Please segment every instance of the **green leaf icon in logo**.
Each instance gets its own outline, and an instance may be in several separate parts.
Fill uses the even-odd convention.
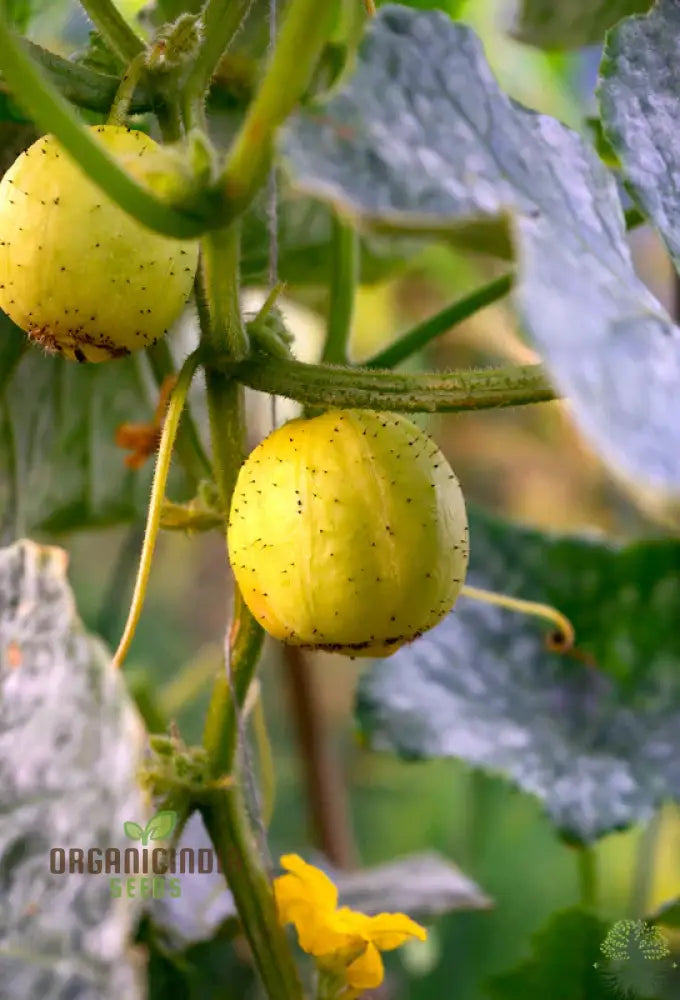
[[[177,812],[170,810],[162,810],[153,816],[149,821],[144,832],[143,843],[145,844],[150,840],[163,840],[168,838],[172,833],[177,821]]]
[[[126,821],[124,824],[124,831],[126,836],[132,840],[142,840],[144,836],[145,831],[140,825],[133,821]]]
[[[143,846],[147,845],[149,841],[165,840],[171,835],[177,822],[177,813],[172,810],[161,810],[152,817],[144,828],[132,821],[125,821],[124,826],[124,831],[127,837],[133,840],[141,840]]]

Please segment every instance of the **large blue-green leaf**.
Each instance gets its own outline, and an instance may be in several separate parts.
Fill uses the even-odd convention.
[[[408,758],[458,757],[473,765],[505,774],[518,786],[540,798],[557,828],[570,839],[586,842],[649,817],[659,801],[680,795],[680,541],[648,541],[620,549],[599,538],[554,537],[477,515],[471,519],[471,561],[468,583],[559,608],[576,628],[577,656],[549,652],[544,621],[460,597],[452,613],[438,626],[390,658],[375,663],[359,684],[358,715],[371,747],[394,750]]]
[[[62,861],[51,864],[51,849],[64,849],[67,864],[70,849],[79,850],[86,865],[89,849],[125,848],[124,823],[131,815],[144,824],[146,808],[136,780],[144,749],[144,731],[119,674],[99,641],[86,634],[77,616],[65,573],[67,558],[63,551],[23,541],[0,551],[0,932],[0,999],[11,1000],[22,998],[97,1000],[142,1000],[141,970],[128,947],[139,911],[139,901],[111,893],[109,876],[104,873],[59,873]]]
[[[621,19],[648,10],[653,0],[558,0],[519,0],[511,32],[519,39],[537,47],[553,49],[569,49],[598,43],[603,40],[606,32]]]
[[[675,0],[659,0],[647,16],[632,18],[621,23],[609,34],[600,70],[599,95],[602,121],[607,137],[618,156],[627,180],[645,212],[658,228],[668,246],[676,265],[680,268],[680,142],[676,123],[680,118],[680,67],[678,63],[678,46],[680,38],[680,4]]]
[[[680,492],[680,409],[676,404],[680,373],[680,333],[634,272],[626,241],[622,210],[612,175],[582,138],[555,120],[525,110],[499,91],[473,31],[438,12],[418,12],[392,5],[381,8],[364,39],[353,78],[327,104],[301,112],[284,134],[283,149],[293,180],[303,191],[334,203],[339,210],[383,229],[446,234],[482,223],[488,227],[503,222],[513,232],[520,270],[516,301],[520,318],[544,358],[558,388],[570,398],[576,422],[607,461],[625,473],[667,492]]]
[[[125,454],[115,445],[115,432],[120,423],[150,420],[149,392],[135,357],[101,364],[79,365],[57,357],[50,357],[31,347],[22,354],[25,337],[0,313],[0,536],[5,542],[36,530],[62,531],[129,521],[142,515],[148,500],[149,470],[133,472],[125,468]]]

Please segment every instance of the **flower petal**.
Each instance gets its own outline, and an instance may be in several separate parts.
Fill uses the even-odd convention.
[[[301,891],[317,908],[332,911],[337,907],[338,895],[337,888],[329,878],[319,869],[305,862],[302,858],[295,854],[288,854],[280,858],[281,866],[299,879],[302,885]]]
[[[402,913],[383,913],[372,917],[366,917],[366,923],[362,928],[362,933],[381,951],[391,950],[399,947],[412,937],[422,941],[426,940],[427,934],[426,929]]]
[[[368,943],[364,952],[346,968],[346,976],[348,985],[358,991],[362,991],[374,988],[380,985],[384,977],[384,966],[379,952],[373,944]]]
[[[308,898],[304,891],[304,885],[295,875],[287,874],[274,879],[273,888],[280,924],[293,923],[297,924],[298,916],[304,919],[306,914],[315,909],[313,902]]]

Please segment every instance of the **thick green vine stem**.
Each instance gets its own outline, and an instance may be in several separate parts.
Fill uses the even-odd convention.
[[[171,462],[173,448],[182,411],[194,373],[198,365],[198,353],[194,352],[184,362],[171,395],[164,423],[155,469],[142,552],[132,600],[123,634],[113,660],[115,666],[120,667],[125,659],[136,630],[141,614],[149,579],[154,551],[159,529],[166,484]]]
[[[344,365],[348,363],[348,349],[359,268],[359,245],[358,236],[354,228],[336,215],[333,219],[332,228],[330,290],[327,332],[322,358],[325,363]]]
[[[223,870],[237,905],[238,913],[269,1000],[303,1000],[303,994],[290,948],[283,930],[279,924],[274,900],[267,876],[257,861],[257,849],[245,812],[240,792],[236,787],[213,791],[200,808],[205,825],[219,856]]]
[[[131,62],[138,54],[144,51],[145,45],[122,15],[112,0],[80,0],[82,6],[85,10],[96,28],[111,48],[126,64]]]
[[[232,630],[226,642],[227,669],[219,670],[206,720],[204,742],[215,787],[200,806],[207,829],[219,855],[243,927],[269,1000],[302,1000],[302,992],[284,931],[278,921],[274,899],[238,790],[223,781],[233,770],[238,734],[238,715],[254,675],[262,645],[263,633],[236,592]],[[223,509],[228,512],[233,488],[246,446],[242,386],[212,365],[218,358],[239,359],[248,351],[248,341],[241,315],[239,300],[239,229],[235,226],[205,236],[202,246],[202,260],[196,289],[210,418],[214,471]]]
[[[264,631],[251,615],[238,590],[235,596],[233,620],[226,646],[225,654],[230,660],[230,673],[234,681],[234,692],[230,690],[227,672],[221,669],[216,678],[206,720],[203,741],[211,763],[211,775],[216,779],[222,775],[230,772],[233,767],[237,743],[237,723],[234,705],[243,706],[263,648]]]
[[[204,216],[193,208],[179,209],[163,201],[129,175],[81,123],[70,106],[34,64],[7,23],[0,4],[0,67],[14,97],[40,128],[55,135],[64,148],[92,180],[127,212],[144,225],[163,234],[180,238],[193,238],[215,223],[207,209]]]
[[[239,292],[239,266],[240,236],[237,224],[207,235],[202,242],[202,257],[196,288],[196,297],[202,334],[201,347],[204,354],[206,383],[213,452],[213,468],[224,511],[228,511],[238,469],[244,457],[245,439],[243,388],[229,374],[217,369],[214,364],[217,359],[228,359],[229,364],[247,355],[249,344],[241,314]]]
[[[541,365],[514,366],[497,369],[481,369],[438,374],[402,374],[385,371],[307,364],[290,360],[257,357],[249,359],[236,367],[234,373],[239,381],[257,390],[290,398],[310,407],[352,407],[405,412],[448,412],[516,406],[550,401],[559,397]]]
[[[260,188],[269,165],[276,131],[299,102],[311,80],[315,67],[331,28],[335,5],[314,0],[290,0],[273,56],[261,85],[250,107],[230,153],[221,182],[233,217],[244,210]]]

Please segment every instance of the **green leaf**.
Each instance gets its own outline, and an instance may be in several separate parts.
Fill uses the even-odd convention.
[[[488,981],[485,995],[494,1000],[566,1000],[612,1000],[611,986],[600,966],[604,963],[600,948],[606,933],[606,925],[593,915],[576,907],[552,915],[547,924],[532,937],[532,956],[513,970],[494,977]]]
[[[648,919],[648,922],[652,924],[660,924],[667,927],[680,928],[680,898],[669,901],[660,906]]]
[[[0,313],[0,523],[0,535],[6,542],[39,529],[56,532],[129,521],[143,514],[148,498],[150,468],[135,472],[125,468],[125,453],[115,445],[115,431],[121,423],[149,421],[152,413],[138,359],[132,358],[99,364],[81,365],[44,354],[30,347],[19,360],[18,355],[25,345],[25,337]]]
[[[177,813],[172,810],[162,810],[155,814],[149,821],[144,832],[145,840],[164,840],[171,836],[177,822]]]
[[[609,463],[631,477],[668,492],[680,492],[680,409],[677,405],[677,387],[680,382],[680,333],[634,272],[626,240],[623,216],[614,178],[584,140],[556,120],[525,110],[499,91],[472,30],[438,12],[416,12],[388,5],[374,18],[361,48],[354,77],[327,104],[301,112],[284,133],[283,148],[294,182],[305,193],[334,203],[339,211],[382,228],[445,234],[483,222],[487,227],[504,222],[512,228],[520,273],[515,299],[520,318],[545,360],[558,389],[571,399],[571,411],[582,432]]]
[[[11,24],[20,31],[25,31],[33,13],[32,7],[41,6],[33,3],[29,0],[5,0],[6,16]]]
[[[67,555],[61,550],[23,541],[0,551],[0,769],[3,807],[0,811],[0,879],[3,903],[0,913],[0,963],[3,986],[11,984],[11,997],[79,997],[83,1000],[142,999],[139,965],[127,948],[138,917],[139,903],[124,896],[112,898],[109,874],[51,873],[51,850],[63,848],[67,865],[71,848],[81,850],[86,864],[88,850],[129,847],[123,835],[124,816],[146,812],[136,778],[144,753],[145,734],[121,678],[100,642],[82,629],[65,576]]]
[[[331,210],[325,205],[315,200],[292,196],[283,188],[279,196],[278,217],[278,268],[280,279],[293,286],[308,285],[325,286],[329,277],[331,241]],[[266,199],[261,197],[244,217],[242,236],[241,272],[243,281],[247,284],[267,283],[268,277],[270,236]],[[369,234],[362,238],[361,267],[361,280],[368,283],[380,280],[404,265],[404,260],[422,248],[422,241],[414,239],[378,237]]]
[[[377,661],[359,683],[358,716],[372,748],[395,750],[407,758],[457,757],[481,768],[498,771],[542,801],[554,825],[571,840],[586,842],[649,817],[662,799],[680,797],[680,672],[680,571],[680,541],[648,541],[620,549],[603,539],[553,536],[476,514],[470,518],[471,560],[468,583],[508,595],[549,604],[567,615],[576,629],[577,656],[548,652],[546,622],[460,596],[451,614],[441,624],[385,661]]]
[[[558,0],[520,0],[512,27],[512,34],[520,40],[541,48],[554,49],[572,49],[600,43],[609,29],[623,18],[648,10],[653,0]]]
[[[79,64],[104,75],[120,77],[125,69],[124,63],[117,54],[113,52],[99,32],[92,30],[89,34],[88,43],[83,49],[74,54],[73,60]]]
[[[132,840],[142,840],[144,835],[144,830],[140,825],[133,821],[126,821],[124,824],[124,832],[127,837]]]
[[[601,76],[598,89],[602,122],[606,134],[621,163],[628,184],[647,215],[658,228],[669,249],[676,266],[680,269],[680,193],[675,182],[680,160],[675,123],[680,115],[680,70],[677,57],[677,45],[680,34],[680,6],[673,0],[661,0],[647,16],[624,21],[609,34],[600,69]]]
[[[198,943],[177,954],[170,951],[158,930],[149,919],[142,922],[140,938],[149,951],[148,986],[148,1000],[236,1000],[254,996],[256,973],[252,962],[241,956],[228,938],[220,934],[208,941]],[[197,878],[191,881],[201,881]]]

